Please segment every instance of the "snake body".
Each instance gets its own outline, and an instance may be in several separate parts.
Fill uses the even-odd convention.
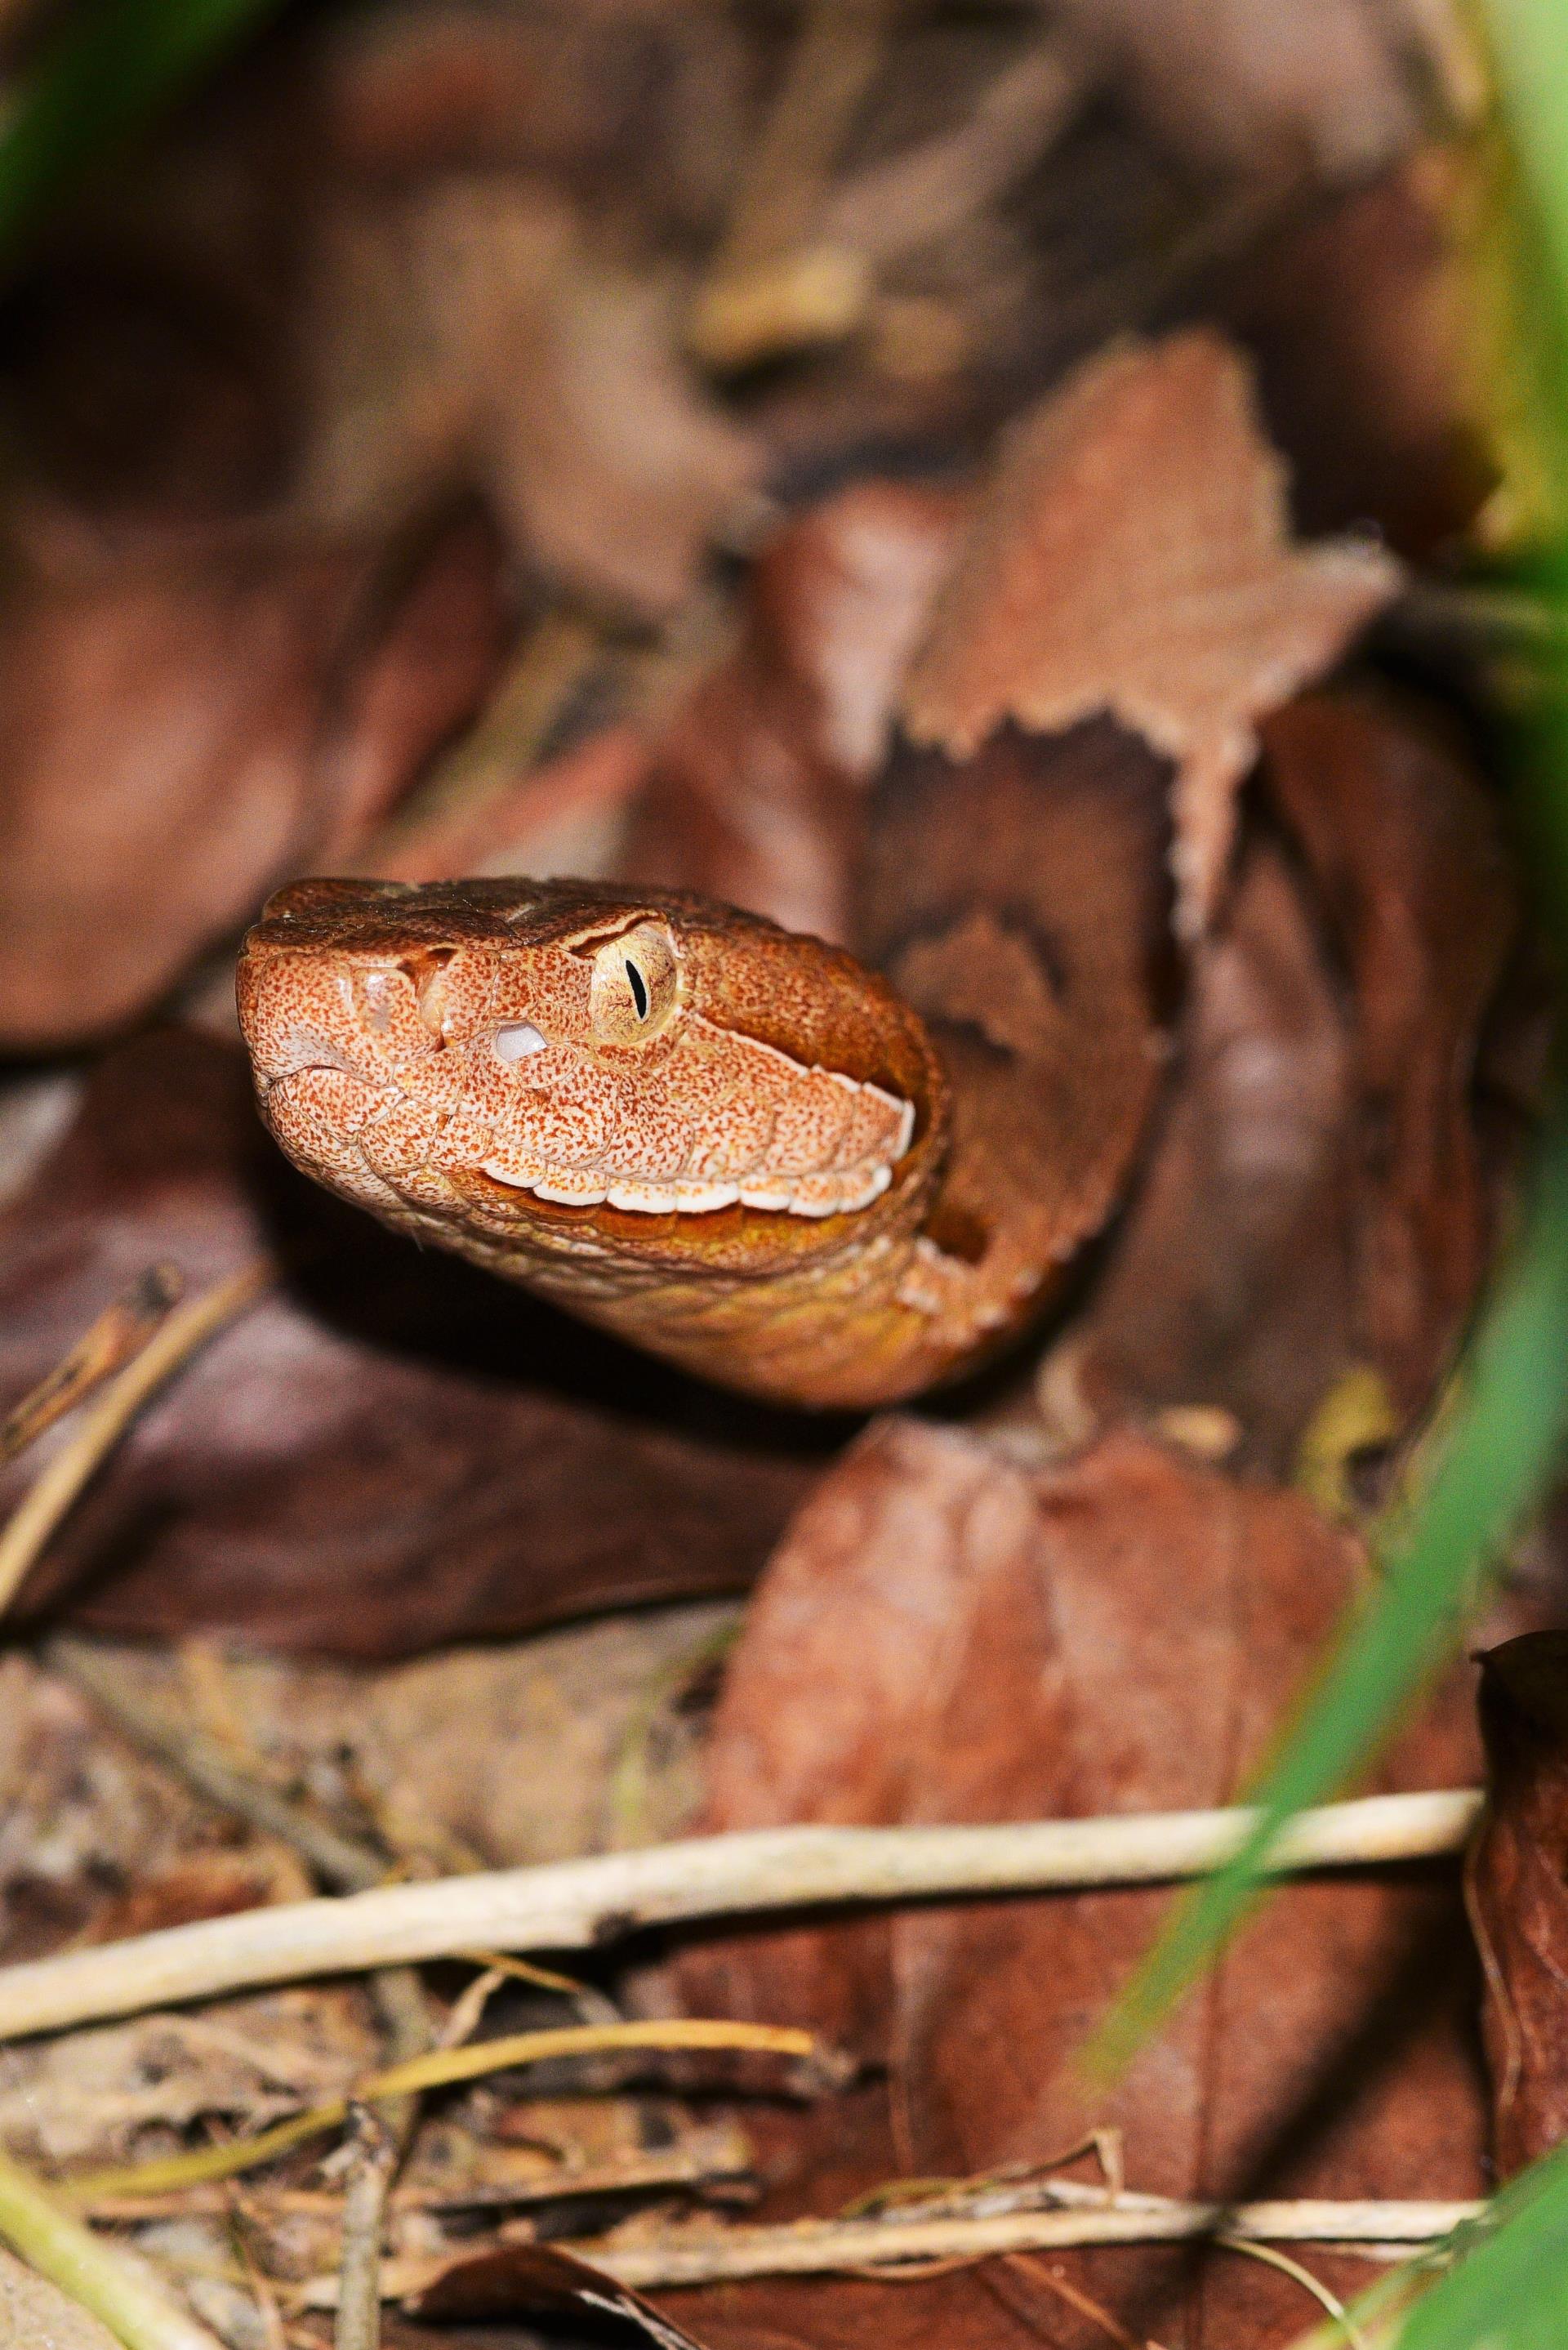
[[[747,913],[682,893],[568,881],[299,882],[275,896],[244,944],[237,995],[264,1118],[282,1147],[307,1173],[416,1238],[449,1248],[703,1376],[780,1402],[862,1408],[906,1397],[958,1374],[1012,1336],[1042,1306],[1060,1266],[1104,1218],[1140,1134],[1158,1069],[1153,943],[1162,933],[1163,762],[1107,720],[1041,743],[1005,730],[964,767],[910,750],[893,759],[874,810],[860,931],[871,963]]]

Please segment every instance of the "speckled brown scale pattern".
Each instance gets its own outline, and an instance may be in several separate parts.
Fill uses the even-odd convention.
[[[848,1400],[864,1379],[865,1341],[823,1346],[823,1319],[890,1314],[906,1350],[927,1319],[897,1300],[946,1140],[946,1086],[918,1017],[842,951],[702,901],[660,892],[633,899],[588,885],[480,882],[425,888],[310,881],[280,894],[246,942],[238,995],[265,1117],[283,1148],[312,1175],[386,1220],[469,1255],[711,1376],[796,1400]]]

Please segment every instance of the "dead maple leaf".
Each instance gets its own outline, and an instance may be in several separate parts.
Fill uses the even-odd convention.
[[[1175,763],[1173,859],[1180,933],[1194,936],[1212,915],[1233,837],[1235,793],[1256,755],[1255,722],[1334,660],[1358,628],[1395,592],[1400,574],[1392,559],[1366,546],[1291,546],[1283,466],[1260,432],[1244,360],[1215,335],[1194,330],[1153,345],[1127,343],[1092,361],[1012,432],[906,686],[905,721],[911,736],[964,759],[1006,719],[1045,734],[1106,710]]]

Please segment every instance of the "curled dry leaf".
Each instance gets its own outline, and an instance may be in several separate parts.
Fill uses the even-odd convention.
[[[36,1049],[73,1041],[130,1018],[165,991],[198,951],[241,920],[275,880],[321,854],[340,854],[410,781],[431,750],[476,707],[500,660],[504,612],[494,538],[483,526],[465,522],[442,534],[393,580],[373,554],[281,547],[225,551],[158,567],[122,565],[82,577],[16,587],[0,613],[3,732],[14,753],[0,823],[0,1047]]]
[[[1232,840],[1235,795],[1256,754],[1255,722],[1334,661],[1357,629],[1394,592],[1400,576],[1391,558],[1355,544],[1296,548],[1290,543],[1284,469],[1259,430],[1244,360],[1217,336],[1195,330],[1155,345],[1124,344],[1092,362],[1012,431],[906,686],[904,721],[912,738],[965,759],[1005,720],[1046,734],[1107,710],[1175,763],[1173,868],[1179,884],[1178,928],[1191,936],[1212,914]]]
[[[1501,2173],[1509,2177],[1568,2137],[1568,1632],[1551,1630],[1526,1635],[1490,1650],[1482,1659],[1480,1706],[1487,1757],[1489,1801],[1469,1867],[1469,1908],[1485,1978],[1482,2024],[1492,2088],[1494,2155]]]
[[[1264,787],[1301,852],[1293,860],[1262,838],[1245,853],[1232,894],[1194,968],[1168,1114],[1103,1279],[1064,1343],[1091,1418],[1199,1402],[1236,1413],[1251,1461],[1285,1471],[1314,1406],[1353,1364],[1374,1367],[1407,1420],[1426,1402],[1454,1347],[1484,1269],[1492,1218],[1480,1143],[1474,1063],[1517,928],[1517,887],[1503,853],[1496,811],[1461,754],[1422,708],[1384,693],[1347,690],[1304,697],[1265,723]]]
[[[1349,971],[1358,1107],[1358,1302],[1364,1347],[1407,1406],[1425,1398],[1475,1296],[1487,1258],[1490,1220],[1471,1104],[1480,1037],[1519,929],[1519,900],[1493,804],[1462,754],[1426,712],[1385,695],[1367,691],[1306,696],[1266,723],[1268,790],[1303,849]]]
[[[1356,1550],[1295,1497],[1231,1482],[1127,1436],[1107,1440],[1067,1471],[1030,1476],[959,1433],[895,1419],[871,1429],[803,1509],[763,1579],[727,1676],[711,1746],[711,1828],[797,1821],[933,1823],[1209,1805],[1234,1799],[1356,1578]],[[1129,2186],[1179,2196],[1475,2194],[1480,2188],[1484,2106],[1472,2056],[1462,1922],[1454,1879],[1406,1871],[1295,1884],[1281,1893],[1111,2096],[1092,2094],[1073,2061],[1148,1939],[1168,1897],[1159,1891],[1107,1891],[1049,1901],[981,1902],[749,1937],[681,1960],[681,1996],[701,2011],[804,2022],[888,2069],[888,2082],[818,2116],[763,2125],[774,2218],[829,2212],[880,2178],[950,2178],[1059,2160],[1092,2124],[1121,2129]],[[737,2350],[784,2333],[810,2341],[1088,2345],[1104,2332],[1052,2292],[1059,2276],[1137,2338],[1246,2350],[1291,2339],[1305,2320],[1299,2287],[1229,2255],[1126,2251],[1002,2264],[925,2283],[743,2287],[702,2303],[704,2332]],[[1402,1742],[1383,1784],[1463,1782],[1477,1765],[1469,1706],[1458,1690]],[[1365,2282],[1364,2265],[1327,2252],[1311,2265],[1339,2291]]]
[[[1336,530],[1374,522],[1401,556],[1418,563],[1448,549],[1476,519],[1498,480],[1498,461],[1489,446],[1492,405],[1483,380],[1474,322],[1473,256],[1465,251],[1466,160],[1461,150],[1425,148],[1401,165],[1290,226],[1213,286],[1215,303],[1255,357],[1263,412],[1292,465],[1297,521],[1306,531]]]
[[[324,225],[307,358],[315,425],[303,496],[306,510],[340,525],[415,510],[436,490],[461,484],[484,490],[518,546],[546,571],[582,593],[644,617],[664,613],[687,591],[708,537],[753,484],[758,463],[749,441],[683,374],[676,358],[670,301],[657,281],[618,274],[590,254],[572,209],[546,188],[498,176],[431,180],[393,203],[345,207]]]
[[[457,2261],[443,2276],[415,2297],[410,2307],[418,2317],[446,2324],[535,2315],[556,2321],[570,2321],[601,2337],[606,2316],[615,2323],[618,2338],[654,2344],[658,2350],[701,2350],[701,2345],[644,2299],[574,2256],[545,2244],[517,2244]]]
[[[369,1656],[526,1627],[587,1608],[736,1586],[753,1575],[832,1436],[797,1430],[662,1373],[654,1389],[639,1360],[486,1279],[412,1250],[285,1170],[256,1122],[243,1056],[213,1040],[170,1030],[122,1047],[94,1072],[74,1128],[0,1221],[0,1396],[24,1393],[139,1269],[170,1259],[198,1291],[274,1244],[292,1264],[291,1279],[208,1347],[149,1409],[59,1533],[33,1586],[33,1606],[67,1593],[78,1621],[142,1638],[231,1626],[282,1647]],[[3,1490],[12,1500],[68,1422],[13,1471]]]
[[[1247,852],[1216,931],[1198,958],[1182,1017],[1176,1080],[1147,1166],[1097,1285],[1042,1370],[1041,1400],[1053,1437],[1072,1446],[1098,1424],[1197,1404],[1220,1408],[1236,1416],[1247,1463],[1285,1473],[1314,1406],[1355,1356],[1353,1234],[1355,1095],[1345,1016],[1295,873],[1272,844]]]
[[[733,652],[695,687],[655,746],[626,854],[628,875],[653,884],[694,888],[835,941],[850,936],[852,883],[864,826],[864,785],[884,755],[902,676],[950,556],[962,505],[956,494],[870,480],[840,493],[780,529],[761,555],[750,578],[742,638]]]

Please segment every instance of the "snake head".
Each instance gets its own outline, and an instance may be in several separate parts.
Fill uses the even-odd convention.
[[[265,1119],[288,1156],[321,1182],[396,1222],[496,1263],[516,1251],[756,1271],[811,1257],[893,1222],[906,1228],[929,1192],[945,1137],[945,1082],[919,1017],[843,951],[680,892],[635,894],[590,883],[483,880],[431,885],[306,880],[276,895],[245,941],[238,974],[239,1012]]]

